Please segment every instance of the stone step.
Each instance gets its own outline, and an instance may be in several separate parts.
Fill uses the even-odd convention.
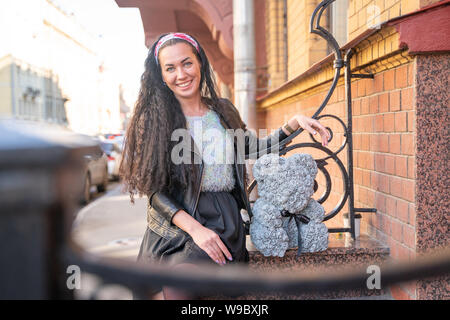
[[[269,272],[272,271],[278,271],[288,272],[305,270],[306,271],[326,270],[328,269],[332,272],[351,266],[357,268],[366,268],[371,265],[380,265],[389,258],[390,251],[388,247],[379,241],[363,234],[354,241],[349,234],[343,234],[329,233],[329,245],[327,250],[321,252],[311,253],[304,253],[297,257],[297,249],[291,249],[287,250],[284,257],[266,257],[256,250],[252,244],[249,237],[247,239],[247,248],[250,258],[249,267],[254,270]],[[382,288],[379,290],[375,289],[351,290],[341,290],[337,292],[316,293],[306,294],[284,294],[280,293],[262,294],[252,294],[231,298],[239,300],[243,299],[247,300],[260,299],[299,299],[303,300],[308,299],[378,299],[390,299],[390,293],[389,288]]]

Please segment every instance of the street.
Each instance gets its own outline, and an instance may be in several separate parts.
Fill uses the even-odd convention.
[[[140,243],[146,228],[146,206],[147,198],[135,198],[135,204],[131,205],[129,195],[121,193],[121,184],[117,182],[110,182],[105,193],[93,193],[91,202],[80,209],[73,224],[72,235],[73,239],[87,251],[103,257],[125,259],[131,262],[135,261],[139,250]],[[128,289],[115,285],[103,285],[98,277],[91,274],[85,273],[81,269],[81,289],[75,291],[75,299],[97,299],[128,300],[132,299],[132,294]]]
[[[91,202],[80,209],[74,222],[72,234],[73,238],[88,251],[99,255],[118,258],[122,258],[134,261],[137,256],[141,239],[145,231],[146,225],[146,204],[147,198],[135,198],[135,205],[132,205],[128,194],[121,193],[121,184],[117,182],[110,182],[105,193],[95,193]]]

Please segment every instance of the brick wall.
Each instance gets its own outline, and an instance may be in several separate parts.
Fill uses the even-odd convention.
[[[283,32],[284,32],[284,21],[283,17],[284,11],[283,4],[284,0],[268,0],[266,3],[265,17],[266,21],[265,27],[266,33],[266,50],[268,73],[270,76],[269,85],[268,83],[269,88],[276,88],[282,85],[286,81],[286,77],[285,48],[285,44]]]
[[[415,180],[416,176],[415,159],[415,134],[414,79],[415,75],[414,60],[410,62],[375,74],[375,79],[362,79],[352,82],[353,144],[355,207],[368,208],[376,208],[378,213],[363,213],[361,232],[366,233],[384,242],[389,245],[392,258],[409,260],[414,258],[416,250]],[[261,128],[275,129],[297,113],[310,116],[314,113],[327,92],[329,85],[319,89],[316,93],[296,101],[264,110],[260,119]],[[333,186],[330,196],[324,205],[326,212],[330,212],[339,202],[342,196],[344,186],[338,166],[331,160],[327,166]],[[332,114],[338,116],[346,123],[345,89],[342,81],[336,89],[329,102],[321,114]],[[328,147],[334,151],[344,142],[343,130],[337,121],[324,117],[320,122],[333,130],[334,138]],[[398,299],[415,298],[415,283],[409,283],[394,288],[393,293]],[[342,213],[349,211],[347,204],[338,216],[326,222],[327,227],[343,227]],[[294,152],[304,152],[312,154],[316,159],[325,156],[322,152],[312,149],[298,149]],[[320,187],[314,198],[319,197],[325,189],[325,179],[319,172],[318,179]],[[337,156],[347,167],[347,147]],[[311,142],[309,136],[304,132],[294,142]]]
[[[389,245],[392,259],[409,261],[428,248],[444,246],[450,241],[447,233],[448,218],[443,209],[448,202],[445,182],[448,153],[442,134],[448,126],[446,118],[448,106],[448,72],[449,55],[432,53],[416,55],[409,53],[404,41],[402,46],[397,28],[388,23],[375,33],[354,45],[355,54],[351,60],[352,69],[358,73],[374,73],[374,79],[354,79],[351,84],[352,94],[353,150],[355,207],[377,209],[377,213],[362,213],[361,233],[366,233]],[[333,76],[332,59],[324,59],[320,64],[306,70],[298,65],[294,68],[294,59],[290,57],[289,76],[293,79],[259,100],[259,128],[276,129],[297,113],[311,116],[317,109],[328,91]],[[392,0],[378,1],[350,0],[348,13],[353,22],[361,17],[363,23],[352,31],[349,41],[364,30],[367,19],[366,11],[369,5],[379,4],[383,17],[380,22],[417,10],[439,1],[427,0],[398,1]],[[448,277],[443,280],[412,281],[390,288],[395,299],[431,299],[448,295],[442,287]],[[333,160],[327,160],[327,169],[331,178],[332,188],[331,193],[324,205],[326,212],[333,210],[342,198],[344,187],[340,170]],[[320,115],[331,114],[337,116],[347,124],[344,81],[342,77],[333,95]],[[329,146],[330,151],[337,151],[345,139],[343,130],[338,121],[325,117],[320,119],[321,123],[332,129],[334,136]],[[305,1],[303,5],[298,3],[291,7],[299,15],[289,22],[297,24],[292,29],[301,30],[302,11],[311,2]],[[326,222],[328,228],[343,227],[342,214],[349,211],[345,206],[337,216]],[[319,198],[325,190],[325,176],[319,171],[317,179],[320,188],[313,197]],[[316,149],[301,148],[294,151],[312,154],[316,160],[327,155]],[[291,46],[290,51],[307,61],[309,52]],[[311,142],[309,135],[304,131],[292,143]],[[338,154],[338,159],[347,167],[347,147]],[[298,33],[296,37],[304,42],[307,37]]]
[[[316,35],[309,33],[309,27],[310,19],[315,8],[322,1],[316,0],[301,1],[295,0],[287,0],[288,10],[288,44],[288,80],[292,79],[308,69],[313,64],[326,56],[327,52],[327,43],[323,39]],[[322,26],[328,29],[327,20],[324,16],[322,20]]]
[[[441,1],[442,0],[350,0],[348,10],[348,40],[351,40],[369,28],[370,28],[393,18],[410,13],[431,4]]]
[[[325,57],[327,53],[327,45],[325,41],[316,35],[309,34],[309,26],[310,18],[314,9],[320,1],[318,0],[301,1],[295,0],[287,0],[287,44],[285,43],[284,26],[284,0],[268,0],[266,3],[266,29],[265,27],[267,45],[266,48],[268,72],[270,76],[269,87],[270,91],[280,86],[285,82],[292,79],[308,69],[313,64]],[[324,17],[322,25],[328,28],[327,21]]]
[[[363,207],[377,207],[377,215],[368,214],[363,224],[362,229],[369,234],[385,241],[391,249],[391,256],[396,259],[410,259],[414,257],[415,249],[415,150],[415,115],[413,99],[414,83],[414,62],[376,74],[374,80],[363,79],[353,83],[354,89],[353,111],[354,119],[354,170],[356,205]]]

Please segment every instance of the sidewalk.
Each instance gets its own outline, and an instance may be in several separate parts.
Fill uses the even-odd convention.
[[[101,256],[119,258],[135,261],[138,253],[140,244],[146,228],[146,220],[147,198],[135,198],[135,205],[131,204],[129,195],[120,192],[121,185],[119,184],[103,196],[89,204],[78,212],[72,231],[74,239],[86,250]]]
[[[146,228],[146,220],[147,198],[136,198],[133,206],[130,201],[129,195],[120,192],[121,184],[116,184],[103,196],[95,200],[79,211],[74,222],[72,230],[72,237],[77,242],[88,252],[104,257],[124,259],[131,262],[136,261],[141,241]],[[75,295],[76,299],[123,300],[132,300],[132,294],[127,288],[117,285],[107,285],[102,283],[101,279],[92,274],[82,272],[81,283],[81,290],[76,290]]]
[[[130,202],[129,195],[120,193],[121,185],[115,186],[103,196],[94,201],[81,210],[78,214],[73,226],[73,238],[86,250],[100,256],[124,259],[128,261],[135,261],[139,250],[140,244],[146,228],[146,220],[147,198],[136,198],[134,206]],[[77,299],[89,299],[94,296],[98,299],[127,300],[132,299],[132,293],[124,287],[111,285],[103,286],[96,276],[85,273],[82,277],[82,289],[77,294]],[[330,300],[391,300],[392,296],[388,293],[378,296],[367,296],[340,298]]]

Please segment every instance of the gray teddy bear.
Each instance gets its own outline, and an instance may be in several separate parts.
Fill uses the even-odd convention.
[[[255,202],[252,209],[253,215],[250,227],[250,237],[255,247],[265,256],[277,256],[282,257],[287,249],[297,247],[300,241],[298,253],[322,251],[328,249],[328,229],[322,222],[325,213],[323,208],[318,202],[311,198],[314,192],[314,180],[318,171],[316,163],[310,154],[295,154],[286,158],[280,157],[275,154],[266,154],[257,160],[253,167],[253,174],[258,184],[259,197]],[[300,240],[298,236],[298,226],[300,230]]]

